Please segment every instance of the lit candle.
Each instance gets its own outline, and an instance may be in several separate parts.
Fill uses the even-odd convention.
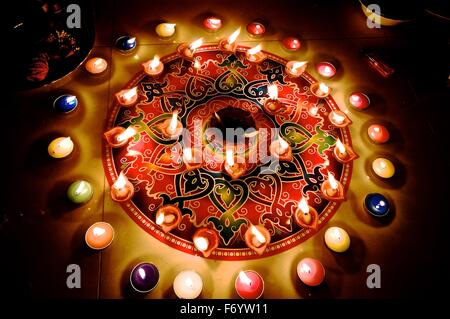
[[[375,143],[380,144],[385,143],[389,140],[390,136],[390,134],[388,130],[385,126],[378,124],[374,124],[368,127],[368,135],[371,140]]]
[[[330,173],[332,172],[328,172],[328,179],[323,182],[321,186],[321,191],[323,196],[327,199],[333,201],[337,201],[344,200],[344,192],[342,184],[334,178],[333,174]]]
[[[176,112],[173,112],[171,118],[169,119],[164,120],[162,123],[158,124],[158,127],[164,137],[171,139],[176,139],[181,135],[183,130],[183,126],[181,122],[178,119],[178,111],[174,111]]]
[[[289,61],[286,65],[285,69],[286,73],[292,77],[298,77],[302,75],[306,69],[307,65],[307,61]]]
[[[82,204],[86,203],[92,198],[93,194],[93,189],[90,183],[86,181],[82,180],[79,180],[74,182],[68,187],[67,192],[67,196],[69,200],[76,204]]]
[[[265,31],[265,27],[262,23],[256,22],[252,22],[248,24],[246,28],[248,33],[252,36],[257,37],[264,35]]]
[[[325,241],[325,242],[328,248],[335,252],[344,252],[349,248],[350,244],[350,238],[347,232],[343,229],[339,227],[331,227],[326,230],[324,237]]]
[[[236,41],[241,31],[241,27],[240,27],[234,31],[228,38],[220,41],[219,43],[219,47],[224,51],[234,53],[237,47],[237,45]]]
[[[100,250],[104,249],[110,245],[113,240],[114,236],[114,230],[112,226],[108,223],[104,222],[97,222],[89,227],[85,234],[85,241],[88,246],[92,249],[96,250]]]
[[[164,205],[157,210],[155,217],[155,223],[160,226],[163,231],[167,233],[176,228],[177,228],[181,221],[182,217],[181,211],[177,206],[171,205]]]
[[[383,195],[379,193],[371,193],[367,195],[366,196],[364,202],[364,207],[366,211],[370,214],[375,217],[383,217],[387,215],[389,213],[390,209],[390,203],[388,199]]]
[[[200,38],[196,40],[189,44],[183,43],[178,46],[177,51],[182,57],[189,60],[193,60],[195,52],[203,43],[203,40],[204,39]]]
[[[222,20],[219,18],[212,16],[210,17],[208,17],[203,20],[203,27],[208,31],[214,32],[220,29],[222,25]]]
[[[321,262],[315,259],[311,258],[303,258],[299,263],[297,267],[297,272],[298,276],[303,283],[309,286],[316,286],[320,285],[323,281],[325,277],[325,270]]]
[[[353,92],[349,97],[349,103],[356,109],[361,110],[365,109],[370,105],[370,101],[369,97],[365,94],[360,92]]]
[[[281,137],[279,137],[278,140],[273,141],[270,146],[270,154],[275,157],[281,160],[286,161],[291,161],[293,157],[292,156],[292,149],[290,145]]]
[[[173,284],[174,291],[178,298],[183,299],[194,299],[198,297],[201,293],[203,288],[203,282],[201,277],[196,271],[186,270],[179,273],[175,278]]]
[[[283,105],[278,99],[278,89],[276,84],[272,84],[267,86],[269,98],[266,99],[263,105],[264,109],[270,114],[276,114],[282,112],[283,112],[287,109]]]
[[[259,63],[263,61],[266,57],[266,56],[262,51],[261,52],[262,48],[261,44],[259,44],[253,48],[247,49],[246,54],[246,59],[251,62],[255,63]]]
[[[162,38],[168,38],[174,35],[175,31],[176,24],[172,23],[161,23],[156,26],[155,31],[158,36]]]
[[[287,50],[291,51],[295,51],[299,50],[301,46],[301,42],[298,38],[292,37],[287,37],[282,40],[283,47]]]
[[[339,128],[343,128],[351,124],[352,124],[352,122],[345,113],[339,110],[334,110],[329,113],[328,118],[333,125]]]
[[[132,127],[130,126],[126,129],[122,127],[115,127],[104,133],[104,136],[109,146],[113,147],[114,148],[118,148],[124,146],[130,142],[130,140],[134,138],[134,135],[138,132]]]
[[[56,158],[64,158],[71,154],[74,148],[74,144],[72,141],[70,137],[61,137],[54,139],[48,146],[48,153],[51,157]]]
[[[133,51],[136,47],[137,45],[136,37],[122,36],[116,40],[116,46],[118,50],[124,53],[129,53]]]
[[[312,84],[311,83],[310,89],[311,93],[317,97],[319,98],[323,98],[327,97],[330,93],[331,91],[329,87],[323,83],[316,82]]]
[[[69,113],[76,109],[78,105],[78,101],[76,96],[72,95],[62,95],[55,99],[53,105],[54,109],[62,113]]]
[[[304,197],[298,202],[298,207],[295,213],[295,220],[297,224],[298,225],[303,228],[305,228],[316,229],[318,224],[318,214],[316,210],[312,207],[308,205],[308,203]]]
[[[385,158],[378,158],[374,160],[372,164],[372,168],[376,175],[382,178],[383,178],[387,179],[392,177],[395,173],[395,168],[393,163],[389,160]]]
[[[140,263],[135,266],[132,270],[130,274],[130,281],[131,287],[135,290],[140,293],[147,293],[154,289],[157,285],[159,281],[159,277],[160,277],[158,268],[154,264],[143,262],[145,263]]]
[[[359,157],[353,150],[350,146],[341,142],[340,139],[337,139],[336,144],[335,148],[334,146],[333,154],[337,161],[341,163],[347,163]]]
[[[204,228],[199,228],[193,236],[193,241],[195,248],[202,253],[205,258],[209,257],[213,250],[219,246],[219,238],[218,233],[214,229]]]
[[[239,158],[234,156],[234,154],[233,150],[226,150],[226,159],[224,165],[224,169],[233,180],[237,179],[246,173],[247,167],[243,158]]]
[[[316,69],[318,73],[322,76],[326,78],[330,78],[334,76],[336,73],[336,69],[334,65],[329,62],[321,62],[316,65]]]
[[[117,202],[123,202],[129,200],[134,194],[134,187],[128,179],[124,174],[122,171],[119,175],[119,176],[112,186],[110,191],[112,199]]]
[[[146,73],[151,76],[156,76],[160,75],[163,71],[164,69],[164,65],[160,60],[159,56],[157,55],[155,55],[153,59],[149,61],[142,64]]]
[[[194,154],[193,150],[190,148],[184,148],[183,151],[183,161],[186,166],[187,170],[189,171],[200,168],[202,165],[202,159],[198,158],[198,156],[196,156],[197,152]]]
[[[87,61],[85,65],[86,70],[90,73],[93,74],[100,74],[104,72],[107,68],[108,64],[106,60],[102,58],[96,57],[95,57],[88,60]]]
[[[235,285],[235,289],[238,295],[243,299],[259,299],[263,295],[264,289],[264,283],[263,279],[257,272],[250,270],[240,271],[238,276],[236,278]]]
[[[117,93],[116,92],[116,97],[120,105],[128,107],[133,105],[137,102],[138,98],[138,94],[137,87],[132,87],[134,88],[123,90]]]
[[[267,246],[270,242],[271,237],[269,231],[265,227],[258,225],[250,225],[246,232],[244,236],[245,241],[248,247],[255,251],[258,255],[262,255],[266,249]]]

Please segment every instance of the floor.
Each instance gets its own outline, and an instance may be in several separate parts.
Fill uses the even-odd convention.
[[[448,146],[449,57],[448,26],[425,14],[409,25],[368,29],[358,1],[335,2],[316,0],[304,4],[297,1],[138,1],[95,1],[96,42],[91,54],[104,57],[111,66],[104,77],[93,78],[82,70],[62,86],[40,91],[13,93],[3,111],[7,119],[2,127],[6,152],[1,158],[4,177],[0,213],[0,246],[2,252],[0,287],[3,295],[42,298],[175,298],[172,287],[173,277],[188,265],[199,272],[204,280],[203,298],[236,298],[233,279],[240,269],[254,269],[264,277],[266,286],[264,298],[376,298],[433,297],[439,295],[438,287],[449,280],[448,219],[446,204],[450,163],[444,156]],[[371,107],[363,112],[349,111],[354,123],[351,128],[354,149],[361,157],[355,162],[348,198],[327,226],[343,226],[352,238],[351,250],[341,255],[332,253],[322,244],[325,227],[304,243],[286,252],[270,257],[248,261],[217,261],[191,256],[166,246],[142,230],[108,195],[109,186],[105,178],[101,157],[101,140],[107,112],[113,97],[141,68],[141,64],[157,53],[161,55],[172,53],[179,42],[188,42],[202,36],[208,42],[214,42],[256,18],[262,19],[268,26],[267,36],[257,41],[243,32],[239,42],[250,44],[262,41],[265,50],[289,59],[307,60],[312,63],[330,59],[339,66],[338,75],[328,82],[334,89],[333,97],[341,107],[347,108],[346,98],[354,90],[366,91],[373,99]],[[146,295],[132,294],[127,285],[129,272],[136,262],[149,260],[160,266],[161,279],[156,289]],[[380,224],[364,213],[361,203],[366,193],[375,191],[387,193],[395,204],[395,214],[388,224]],[[294,270],[298,262],[304,256],[319,258],[327,269],[326,283],[314,289],[299,284]],[[113,244],[101,252],[92,251],[84,245],[84,233],[90,224],[102,220],[112,223],[117,233]],[[95,189],[94,198],[86,205],[74,208],[64,200],[64,193],[70,182],[81,177],[91,181]],[[394,157],[399,173],[390,183],[368,178],[368,164],[378,153]],[[69,159],[57,162],[48,158],[46,148],[51,137],[73,135],[76,144],[75,153]],[[392,78],[382,78],[369,67],[358,51],[363,48],[371,48],[385,58],[396,70]],[[54,113],[50,103],[62,92],[72,92],[77,95],[81,105],[75,113],[62,116]],[[392,142],[378,147],[369,142],[365,130],[376,121],[386,123],[392,130]],[[140,43],[134,56],[123,56],[113,48],[114,40],[123,33],[134,34]],[[177,22],[177,34],[172,41],[162,41],[153,32],[155,24],[163,20]],[[199,26],[204,13],[215,13],[224,19],[224,27],[216,34],[207,33]],[[382,288],[368,290],[366,266],[379,263],[382,270]],[[66,267],[74,263],[81,266],[82,284],[80,289],[68,289]],[[280,41],[285,35],[298,35],[302,41],[302,48],[296,53],[289,53],[281,48]]]

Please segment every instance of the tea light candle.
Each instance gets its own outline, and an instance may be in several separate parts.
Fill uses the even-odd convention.
[[[328,118],[333,125],[339,128],[343,128],[351,124],[352,124],[352,122],[345,113],[339,110],[334,110],[329,113]]]
[[[134,194],[134,187],[128,179],[124,174],[122,171],[119,175],[119,176],[112,186],[110,191],[111,197],[114,201],[119,202],[123,202],[129,200]]]
[[[138,98],[138,94],[137,87],[134,87],[130,89],[126,89],[122,90],[115,95],[120,105],[127,107],[129,107],[133,105],[137,102]]]
[[[292,37],[287,37],[282,40],[283,47],[287,50],[291,51],[295,51],[299,50],[301,46],[301,42],[298,38]]]
[[[70,137],[61,137],[54,139],[48,146],[48,153],[51,157],[56,158],[64,158],[71,154],[74,148],[74,144],[72,141]]]
[[[270,146],[270,154],[276,158],[283,161],[292,161],[293,158],[292,153],[292,149],[290,145],[283,138],[279,137],[278,140],[273,141]]]
[[[324,237],[325,241],[325,242],[328,248],[335,252],[344,252],[349,248],[350,244],[350,238],[347,232],[343,229],[339,227],[331,227],[326,230]]]
[[[265,27],[262,23],[256,22],[252,22],[248,24],[246,28],[250,36],[257,37],[264,35],[265,31],[266,31]]]
[[[239,275],[236,277],[235,284],[235,289],[238,295],[243,299],[259,299],[263,295],[264,289],[264,283],[263,279],[257,272],[250,270],[240,271]]]
[[[149,61],[142,64],[146,73],[151,76],[156,76],[160,75],[163,71],[164,69],[164,65],[160,60],[159,56],[157,55],[155,55],[153,59]]]
[[[327,97],[330,94],[331,90],[328,86],[323,83],[316,82],[312,84],[311,83],[310,89],[311,93],[317,97],[319,98],[323,98]]]
[[[318,215],[317,211],[313,207],[308,205],[308,203],[304,197],[303,196],[301,200],[300,200],[294,216],[295,216],[295,220],[297,224],[298,225],[303,228],[305,228],[316,229],[318,224]]]
[[[176,29],[176,24],[174,23],[161,23],[156,26],[155,31],[158,36],[162,38],[168,38],[172,37],[175,33]]]
[[[332,63],[328,62],[321,62],[316,65],[316,69],[318,73],[322,76],[326,78],[332,78],[336,73],[336,69],[334,65]]]
[[[164,205],[157,210],[155,218],[155,223],[160,226],[163,231],[167,233],[176,228],[177,228],[181,221],[182,217],[181,210],[177,206],[171,205]]]
[[[368,131],[368,135],[371,140],[375,143],[379,144],[386,143],[390,138],[390,134],[388,130],[385,126],[378,124],[374,124],[369,126]]]
[[[114,236],[114,230],[112,226],[108,223],[104,222],[97,222],[89,227],[85,234],[85,241],[88,246],[92,249],[96,250],[100,250],[104,249],[110,245],[113,240]]]
[[[388,199],[383,195],[379,193],[371,193],[367,195],[366,196],[364,200],[364,207],[366,211],[370,214],[375,217],[383,217],[387,215],[389,213],[390,209],[390,203]]]
[[[108,131],[104,133],[104,136],[109,146],[113,147],[114,148],[119,148],[124,146],[130,142],[134,137],[134,135],[138,132],[132,127],[130,126],[126,129],[122,127],[115,127]]]
[[[137,42],[135,37],[126,36],[122,36],[117,39],[115,44],[118,50],[124,53],[129,53],[133,51],[136,47],[137,46]]]
[[[179,273],[175,278],[173,284],[174,291],[178,298],[183,299],[194,299],[198,297],[201,293],[203,288],[203,282],[201,277],[196,271],[186,270]]]
[[[82,180],[79,180],[74,182],[68,187],[67,192],[67,196],[69,200],[76,204],[82,204],[86,203],[92,198],[93,194],[93,189],[90,183],[86,181]]]
[[[105,59],[97,57],[95,57],[88,60],[87,61],[85,65],[86,70],[90,73],[93,74],[100,74],[104,72],[107,68],[108,63],[107,62]]]
[[[305,61],[289,61],[286,65],[285,69],[286,73],[292,77],[300,77],[305,71],[307,66],[307,62]]]
[[[158,268],[152,263],[143,262],[136,265],[132,270],[130,274],[130,284],[134,290],[140,293],[147,293],[154,289],[157,285],[159,281],[159,277],[160,277]]]
[[[54,101],[53,105],[54,109],[62,113],[69,113],[76,109],[78,105],[78,101],[76,96],[74,95],[62,95],[57,98]]]
[[[316,286],[320,285],[323,281],[325,277],[325,270],[323,266],[319,260],[311,258],[303,258],[299,263],[297,267],[297,273],[301,281],[305,284],[309,286]]]
[[[259,63],[263,61],[266,57],[266,56],[262,51],[261,52],[262,48],[261,44],[259,44],[253,48],[247,49],[246,54],[246,59],[250,62],[255,63]]]
[[[195,248],[202,253],[205,258],[209,257],[212,252],[219,246],[219,237],[218,233],[214,229],[204,228],[199,228],[193,236],[193,241]]]
[[[202,25],[203,23],[203,26],[207,31],[214,32],[220,29],[222,25],[222,20],[219,18],[212,16],[204,19]]]
[[[195,52],[203,43],[203,40],[204,39],[200,38],[196,40],[189,44],[184,43],[180,44],[177,48],[177,52],[185,59],[189,60],[193,60]]]
[[[227,39],[224,39],[219,42],[219,45],[220,49],[226,52],[234,53],[235,52],[237,47],[237,43],[236,41],[241,31],[241,27],[240,27],[234,31]]]
[[[383,178],[387,179],[392,177],[395,173],[395,168],[393,163],[389,160],[385,158],[376,158],[372,163],[372,168],[376,175],[382,178]]]
[[[360,92],[353,92],[349,97],[349,103],[356,109],[361,110],[365,109],[370,105],[370,101],[369,97],[365,94]]]

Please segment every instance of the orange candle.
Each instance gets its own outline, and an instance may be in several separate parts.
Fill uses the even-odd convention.
[[[85,237],[85,241],[87,245],[91,248],[96,250],[100,250],[105,248],[109,246],[113,240],[114,236],[114,230],[112,226],[108,223],[104,222],[97,222],[90,226],[86,232]]]

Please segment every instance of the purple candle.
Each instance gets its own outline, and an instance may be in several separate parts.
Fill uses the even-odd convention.
[[[140,263],[135,266],[131,272],[130,277],[130,283],[134,290],[141,293],[147,293],[151,291],[158,284],[159,278],[159,273],[158,269],[154,264],[150,263]]]

